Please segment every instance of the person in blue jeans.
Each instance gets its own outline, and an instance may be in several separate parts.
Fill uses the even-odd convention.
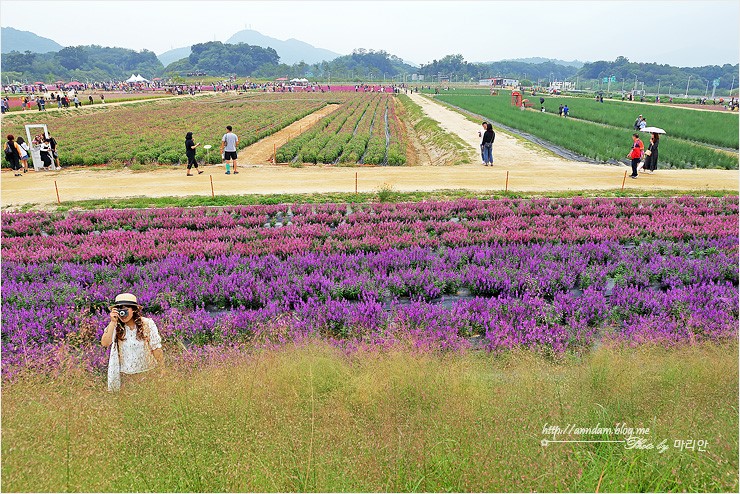
[[[495,133],[492,128],[491,124],[487,122],[483,122],[483,126],[484,130],[482,137],[481,148],[482,158],[484,166],[493,166],[493,161],[492,148],[495,137]]]

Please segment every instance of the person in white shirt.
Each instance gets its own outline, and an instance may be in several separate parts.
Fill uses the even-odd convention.
[[[239,174],[236,168],[237,162],[237,149],[239,141],[237,135],[232,132],[232,126],[226,126],[227,132],[222,138],[221,147],[221,152],[226,162],[232,161],[233,174]],[[231,174],[227,168],[226,174]]]
[[[119,391],[121,383],[120,375],[133,375],[147,372],[158,366],[164,368],[164,360],[160,335],[157,327],[153,320],[142,316],[141,312],[142,308],[138,303],[136,296],[129,293],[122,293],[117,296],[110,312],[111,321],[105,329],[101,339],[101,344],[105,347],[111,346],[108,370],[108,391]]]

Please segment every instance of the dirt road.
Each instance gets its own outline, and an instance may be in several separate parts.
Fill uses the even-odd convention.
[[[617,189],[621,187],[626,167],[587,164],[567,161],[526,145],[498,131],[494,147],[495,164],[493,168],[476,164],[442,167],[423,166],[411,167],[356,167],[308,166],[301,168],[256,164],[264,153],[247,148],[240,154],[255,157],[251,164],[241,164],[241,174],[225,176],[221,165],[203,167],[205,174],[185,177],[185,167],[174,168],[168,166],[156,171],[138,172],[127,170],[98,170],[86,168],[66,169],[56,172],[31,172],[21,177],[14,177],[11,171],[2,171],[0,187],[2,209],[27,204],[56,204],[55,181],[62,201],[109,198],[211,195],[209,175],[213,175],[214,193],[224,194],[355,192],[355,173],[358,178],[358,192],[374,192],[386,183],[398,191],[428,191],[445,189],[504,190],[509,171],[508,187],[510,191],[546,192],[551,191]],[[642,175],[636,180],[627,179],[624,189],[659,190],[738,190],[738,171],[716,170],[660,170],[653,175]],[[446,129],[457,133],[477,151],[479,125],[429,100],[420,100],[414,96],[425,111]],[[262,141],[251,146],[258,150],[266,145]]]

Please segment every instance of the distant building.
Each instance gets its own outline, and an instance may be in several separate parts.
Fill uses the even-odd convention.
[[[496,78],[479,79],[479,86],[508,87],[519,87],[519,80],[515,79],[506,78],[500,77],[494,77]]]
[[[561,90],[559,91],[567,90],[571,90],[575,89],[575,85],[573,82],[561,81],[554,81],[549,84],[549,89],[554,90]]]

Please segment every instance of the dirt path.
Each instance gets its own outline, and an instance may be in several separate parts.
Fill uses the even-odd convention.
[[[71,112],[83,110],[90,110],[106,108],[136,103],[171,100],[175,99],[192,98],[212,95],[214,93],[197,93],[194,95],[172,95],[157,97],[151,97],[138,99],[134,98],[124,100],[124,101],[109,102],[101,103],[97,99],[93,105],[89,104],[87,99],[84,100],[80,99],[83,104],[80,108],[75,108],[72,102],[69,108],[58,108],[55,100],[52,107],[47,101],[45,112],[50,112],[62,111]],[[33,114],[38,113],[43,114],[44,112],[39,112],[34,102],[32,109],[24,111],[22,110],[9,112],[2,115],[3,119],[10,117]],[[99,93],[90,93],[94,95]]]
[[[187,177],[185,167],[163,167],[159,170],[143,172],[82,168],[66,168],[57,172],[32,172],[16,178],[9,169],[0,174],[1,206],[5,208],[29,204],[56,204],[55,181],[62,201],[111,198],[211,195],[209,175],[213,177],[215,194],[245,194],[354,192],[357,173],[359,192],[374,192],[386,184],[398,191],[429,191],[445,189],[504,190],[508,173],[508,190],[513,191],[540,192],[578,190],[612,190],[621,188],[626,167],[572,162],[556,157],[498,131],[494,147],[495,167],[484,167],[478,163],[452,166],[360,167],[308,166],[301,168],[254,164],[242,165],[241,174],[225,176],[221,165],[203,167],[205,174]],[[725,190],[738,191],[738,170],[660,170],[653,175],[642,175],[636,180],[627,179],[624,190]],[[478,124],[468,121],[465,117],[434,102],[415,98],[426,112],[446,129],[456,133],[478,152]],[[246,162],[250,152],[259,157],[261,152],[248,151],[243,158]],[[265,144],[271,153],[272,143]]]
[[[335,110],[340,104],[328,104],[315,112],[297,121],[285,128],[251,145],[239,152],[238,165],[261,164],[271,163],[273,155],[274,149],[278,148]]]

